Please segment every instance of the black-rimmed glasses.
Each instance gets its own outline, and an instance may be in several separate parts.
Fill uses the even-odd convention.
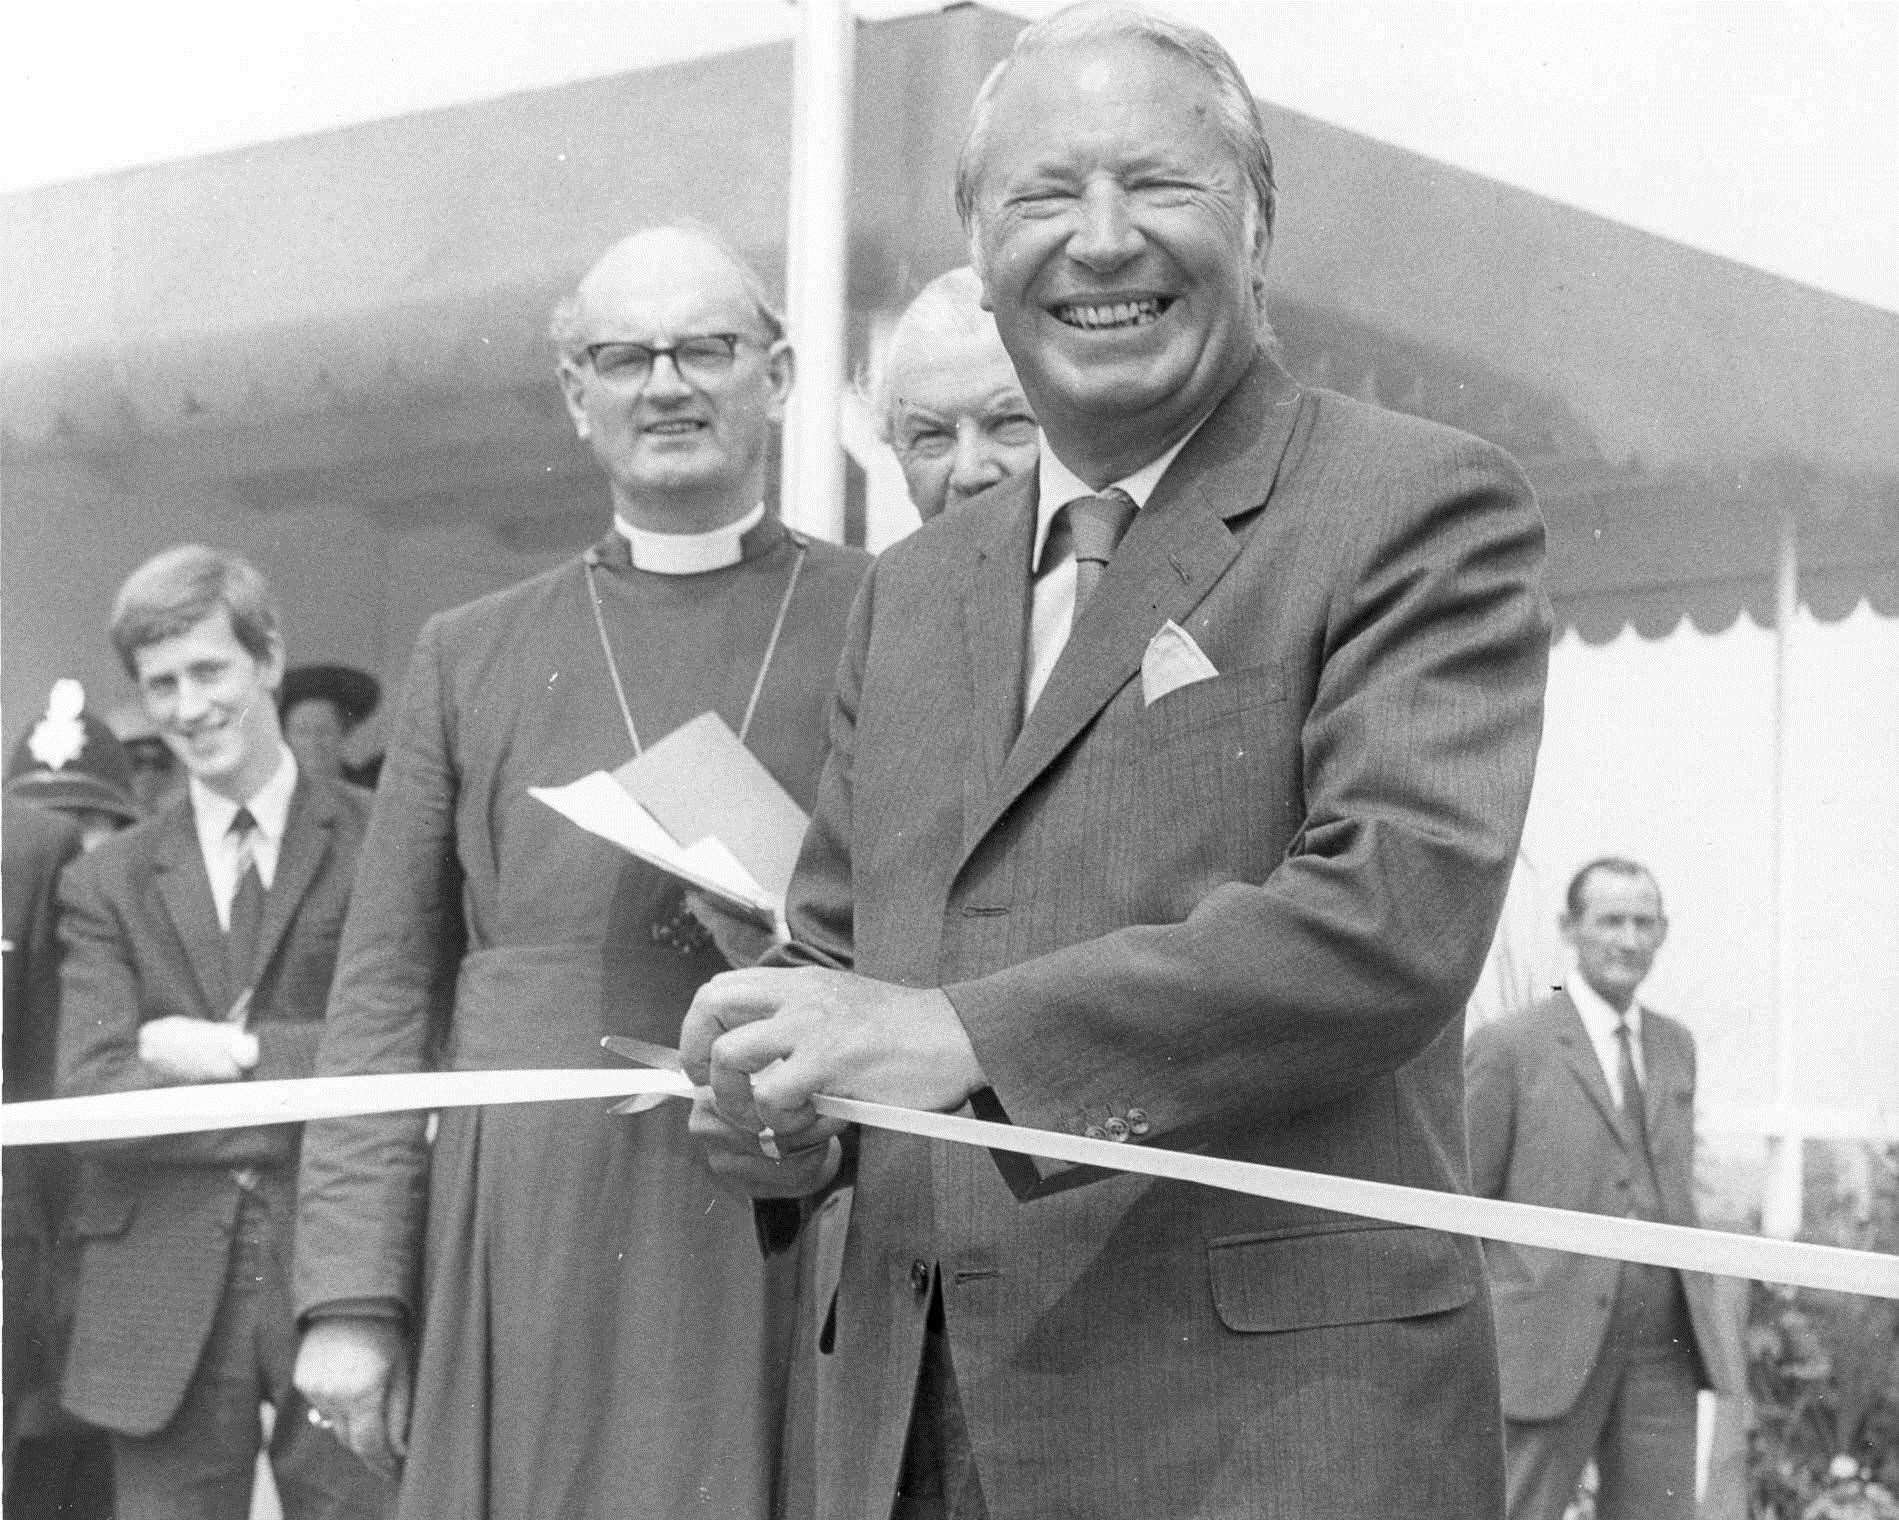
[[[693,335],[664,345],[612,340],[588,345],[579,351],[598,378],[611,385],[638,388],[648,383],[657,356],[668,355],[682,378],[692,384],[714,384],[731,370],[740,344],[755,341],[734,332]]]

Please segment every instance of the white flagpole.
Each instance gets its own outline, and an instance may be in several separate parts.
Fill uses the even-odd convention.
[[[848,192],[853,80],[853,23],[848,0],[798,0],[800,16],[794,51],[793,130],[787,258],[788,318],[797,357],[797,378],[786,417],[781,501],[783,519],[790,525],[836,542],[843,538],[845,470],[839,441],[841,397],[846,383],[846,297],[848,262]]]

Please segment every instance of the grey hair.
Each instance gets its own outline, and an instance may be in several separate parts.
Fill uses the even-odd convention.
[[[777,343],[788,334],[782,311],[775,305],[765,281],[729,236],[708,223],[690,218],[644,227],[618,240],[595,261],[575,288],[556,302],[549,319],[547,333],[561,362],[572,362],[586,343],[581,320],[581,289],[586,279],[615,249],[634,238],[661,232],[686,234],[705,241],[726,258],[737,274],[769,343]]]
[[[1277,205],[1273,157],[1256,101],[1231,55],[1210,32],[1125,5],[1091,3],[1085,0],[1029,25],[1018,35],[1009,54],[992,69],[977,93],[955,169],[955,206],[966,231],[973,239],[979,223],[976,184],[996,96],[1015,63],[1029,56],[1107,40],[1133,39],[1147,42],[1184,58],[1207,77],[1215,93],[1215,121],[1246,181],[1253,242],[1271,239]]]
[[[901,313],[882,352],[857,382],[857,393],[871,411],[877,434],[886,443],[892,442],[899,399],[894,392],[894,376],[907,356],[928,355],[937,344],[956,339],[989,336],[1001,348],[993,317],[981,307],[982,285],[973,268],[961,265],[929,281]]]

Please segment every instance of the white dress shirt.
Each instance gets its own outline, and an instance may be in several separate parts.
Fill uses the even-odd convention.
[[[1596,992],[1579,972],[1572,970],[1565,979],[1565,989],[1579,1012],[1607,1081],[1610,1092],[1619,1107],[1623,1104],[1620,1074],[1620,1045],[1616,1031],[1622,1016]],[[1646,1085],[1647,1077],[1641,1042],[1642,1009],[1638,1000],[1632,1000],[1627,1015],[1632,1056],[1639,1083]]]
[[[1057,458],[1044,439],[1039,458],[1037,518],[1031,556],[1032,591],[1024,710],[1025,716],[1035,705],[1069,637],[1074,613],[1077,574],[1072,539],[1061,558],[1042,563],[1055,513],[1076,498],[1101,494],[1084,482]],[[1172,447],[1136,472],[1102,489],[1119,488],[1134,502],[1137,512],[1145,506],[1162,474],[1197,430],[1198,424]]]
[[[705,532],[672,534],[638,528],[616,512],[614,527],[627,539],[634,568],[663,575],[687,575],[703,573],[739,563],[742,557],[741,538],[764,519],[765,507],[763,502],[735,522]]]
[[[242,856],[240,841],[229,830],[240,805],[219,794],[193,777],[187,782],[197,836],[221,928],[229,932],[232,903],[238,887]],[[268,891],[273,881],[299,768],[288,745],[281,745],[279,765],[268,781],[244,803],[257,825],[252,837],[252,855],[262,885]]]

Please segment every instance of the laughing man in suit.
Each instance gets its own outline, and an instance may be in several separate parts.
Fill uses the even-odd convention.
[[[682,1035],[688,1067],[715,1090],[694,1116],[716,1170],[758,1193],[810,1193],[854,1172],[856,1200],[836,1289],[819,1308],[819,1513],[842,1520],[919,1516],[1476,1517],[1502,1508],[1503,1474],[1492,1322],[1477,1243],[1254,1198],[835,1126],[808,1103],[820,1091],[1005,1120],[1025,1126],[1451,1190],[1465,1186],[1460,1014],[1485,954],[1514,857],[1537,747],[1548,640],[1541,523],[1519,470],[1481,441],[1296,383],[1261,338],[1274,181],[1256,106],[1227,53],[1206,33],[1124,9],[1081,8],[1030,26],[978,96],[959,167],[959,197],[988,304],[1046,436],[1038,470],[933,521],[882,557],[859,599],[840,671],[829,761],[791,895],[792,965],[734,972],[702,988]]]
[[[1560,928],[1576,964],[1563,990],[1526,1011],[1480,1027],[1468,1046],[1469,1130],[1474,1189],[1487,1196],[1609,1215],[1693,1225],[1694,1042],[1686,1027],[1642,1005],[1636,996],[1668,932],[1660,891],[1651,873],[1634,861],[1606,856],[1581,868],[1569,885]],[[1604,1258],[1492,1243],[1512,1520],[1561,1520],[1590,1458],[1598,1464],[1598,1520],[1687,1520],[1695,1514],[1696,1389],[1737,1390],[1740,1377],[1732,1333],[1724,1328],[1708,1278]]]
[[[61,883],[62,991],[59,1086],[67,1097],[310,1074],[369,805],[366,793],[301,773],[280,732],[274,693],[283,675],[283,647],[269,590],[256,569],[235,555],[186,545],[156,556],[127,579],[114,604],[110,636],[155,725],[188,774],[188,788],[152,819],[110,840],[66,871]],[[288,1281],[299,1129],[283,1125],[95,1145],[85,1155],[74,1225],[83,1242],[64,1401],[71,1412],[112,1432],[118,1520],[245,1520],[262,1436],[260,1403],[276,1407],[268,1453],[286,1517],[337,1520],[382,1514],[394,1491],[314,1421],[290,1385],[296,1338]]]

